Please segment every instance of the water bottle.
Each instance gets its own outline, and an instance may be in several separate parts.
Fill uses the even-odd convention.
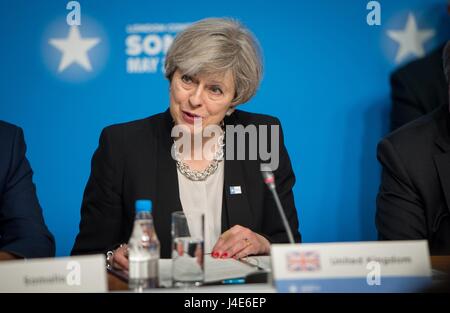
[[[152,215],[152,204],[151,200],[136,200],[136,215],[133,230],[128,244],[129,254],[129,289],[140,292],[144,289],[155,288],[159,286],[158,264],[160,256],[160,244],[155,231]]]

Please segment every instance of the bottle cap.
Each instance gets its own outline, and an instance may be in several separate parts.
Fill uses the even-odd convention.
[[[139,199],[141,200],[136,200],[135,206],[136,210],[136,212],[152,212],[152,201],[148,199]]]

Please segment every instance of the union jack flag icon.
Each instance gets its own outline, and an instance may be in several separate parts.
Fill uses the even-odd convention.
[[[295,252],[291,252],[287,254],[287,267],[288,271],[292,272],[305,271],[311,272],[320,270],[321,266],[320,265],[320,256],[317,252],[313,251],[307,251],[301,252],[297,251]]]

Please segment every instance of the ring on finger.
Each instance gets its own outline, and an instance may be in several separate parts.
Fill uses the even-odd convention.
[[[121,244],[119,247],[119,249],[123,249],[123,253],[125,257],[128,257],[128,245],[126,244]]]

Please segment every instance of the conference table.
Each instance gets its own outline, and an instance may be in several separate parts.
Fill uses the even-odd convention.
[[[194,289],[188,290],[177,290],[182,292],[193,292],[216,292],[220,293],[229,291],[230,292],[248,292],[257,293],[272,292],[276,292],[275,288],[268,284],[252,284],[248,285],[234,285],[230,290],[230,286],[218,286],[198,287]],[[450,256],[430,256],[431,265],[433,270],[445,273],[450,274]],[[128,286],[126,282],[122,279],[115,275],[108,273],[107,277],[108,281],[108,287],[109,291],[124,291],[128,290]],[[154,291],[161,292],[172,292],[176,290],[172,288],[170,289],[161,288]]]

